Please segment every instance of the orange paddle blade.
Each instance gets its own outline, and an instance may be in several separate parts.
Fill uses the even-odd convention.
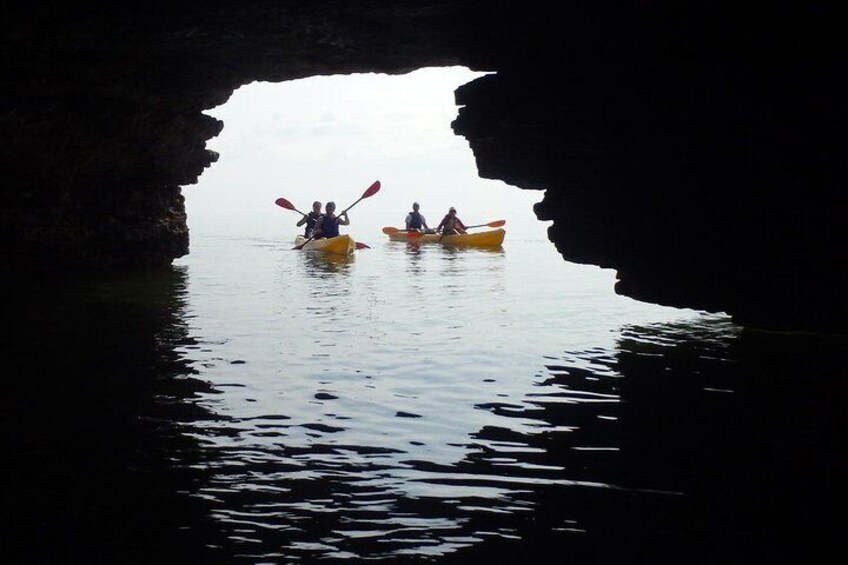
[[[481,227],[499,227],[504,225],[506,221],[504,220],[496,220],[488,223],[476,225],[466,226],[466,229]]]

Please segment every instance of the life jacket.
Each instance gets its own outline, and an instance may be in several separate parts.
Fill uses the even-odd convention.
[[[410,217],[409,229],[421,229],[423,225],[420,212],[413,211],[409,213]]]
[[[306,219],[304,235],[307,237],[311,236],[318,220],[322,214],[311,211],[306,215]]]
[[[332,217],[326,216],[326,215],[322,217],[321,223],[321,231],[320,238],[327,238],[336,237],[339,235],[339,231],[338,216]]]

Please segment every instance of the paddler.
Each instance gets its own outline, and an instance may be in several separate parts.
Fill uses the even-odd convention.
[[[335,210],[336,206],[334,202],[330,201],[325,205],[325,213],[317,220],[315,228],[315,239],[328,238],[339,236],[339,225],[349,225],[350,221],[346,211],[340,216],[335,216]]]
[[[466,234],[466,228],[464,224],[456,215],[456,210],[454,207],[450,207],[448,212],[437,227],[435,231],[440,231],[443,235],[458,234]]]
[[[420,231],[431,232],[430,228],[429,228],[423,215],[419,211],[420,206],[416,201],[412,205],[412,211],[408,213],[405,219],[406,231]]]
[[[321,201],[315,201],[312,206],[312,211],[304,215],[296,225],[299,226],[306,225],[304,236],[307,238],[312,238],[316,224],[321,216]]]

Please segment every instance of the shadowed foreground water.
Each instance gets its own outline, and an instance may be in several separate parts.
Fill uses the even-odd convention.
[[[367,267],[306,257],[277,265],[271,280],[307,280],[306,290],[316,327],[308,336],[286,334],[282,325],[306,323],[279,301],[283,293],[262,293],[237,308],[255,330],[221,308],[230,290],[208,271],[188,265],[104,285],[17,289],[9,304],[3,353],[7,376],[3,460],[7,553],[21,563],[319,563],[375,561],[390,563],[697,563],[772,562],[790,557],[819,561],[837,546],[846,470],[842,447],[845,337],[747,332],[720,316],[686,316],[681,320],[619,327],[609,344],[536,353],[529,345],[501,358],[497,352],[527,333],[506,305],[496,315],[511,322],[479,339],[483,352],[463,344],[448,321],[441,334],[414,322],[407,330],[419,340],[400,339],[379,305],[391,292],[373,292]],[[462,288],[478,284],[509,299],[509,276],[480,279],[448,269],[436,289],[414,278],[396,290],[471,301]],[[453,261],[450,255],[417,255],[419,250],[392,248],[409,273],[417,275],[433,261]],[[467,256],[492,273],[507,268],[497,254]],[[467,363],[458,373],[441,364],[436,348]],[[326,293],[360,297],[355,316]],[[203,307],[191,293],[222,294]],[[400,327],[423,318],[402,308]],[[250,349],[239,343],[238,333],[263,346]],[[249,310],[277,306],[265,319]],[[322,324],[351,314],[348,325]],[[346,334],[358,331],[364,336],[349,344]]]

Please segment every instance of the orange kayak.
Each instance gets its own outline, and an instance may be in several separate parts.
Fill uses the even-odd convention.
[[[305,250],[341,255],[352,255],[357,245],[351,236],[347,235],[341,235],[331,238],[313,239],[307,242],[307,238],[299,234],[295,241],[295,246],[299,246],[306,242],[302,249]]]
[[[411,234],[405,230],[389,231],[386,232],[391,241],[401,241],[413,243],[440,243],[444,245],[455,246],[486,247],[496,247],[501,246],[505,237],[505,229],[495,229],[492,230],[462,234],[452,234],[443,236],[439,234]]]

